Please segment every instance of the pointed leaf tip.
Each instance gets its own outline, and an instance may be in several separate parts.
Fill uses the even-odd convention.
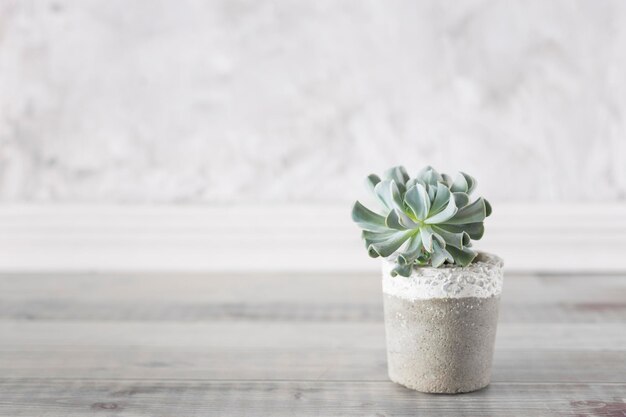
[[[481,222],[485,219],[486,215],[486,209],[485,200],[481,197],[472,203],[458,210],[456,214],[451,218],[444,223],[454,225],[469,223]]]
[[[452,247],[448,247],[446,248],[453,257],[455,263],[463,267],[467,266],[474,260],[477,255],[473,250],[468,248],[460,249]]]
[[[358,201],[356,201],[353,206],[351,214],[352,219],[360,228],[364,230],[374,231],[384,231],[388,230],[387,226],[386,226],[384,217],[370,210]]]
[[[372,249],[379,255],[383,257],[388,257],[401,247],[404,242],[411,236],[412,231],[408,230],[409,231],[398,231],[394,233],[387,239],[383,241],[371,243],[370,248]]]
[[[386,225],[390,228],[398,230],[405,230],[406,228],[405,226],[401,224],[400,218],[402,214],[396,209],[392,209],[389,213],[385,220]]]
[[[464,178],[467,185],[467,191],[466,191],[468,195],[472,193],[475,188],[476,184],[476,180],[471,176],[470,175],[460,171],[460,176],[461,174]]]
[[[386,171],[382,176],[387,180],[394,180],[398,186],[404,186],[409,179],[410,178],[404,166],[400,165],[391,168]]]
[[[390,273],[391,273],[392,277],[394,277],[398,275],[405,277],[409,277],[411,273],[412,267],[412,266],[407,264],[403,265],[399,264],[395,264],[397,265],[392,269]]]
[[[375,187],[381,180],[378,176],[374,174],[370,174],[366,179],[365,182],[369,190],[373,192]]]
[[[390,180],[384,180],[380,182],[374,187],[374,191],[379,200],[380,200],[387,209],[400,208],[402,207],[402,197],[399,189],[394,179]]]
[[[491,215],[492,213],[492,208],[489,202],[485,199],[484,199],[486,211],[486,215],[487,217]]]
[[[460,192],[467,193],[469,189],[469,185],[465,176],[461,173],[459,173],[456,177],[450,188],[451,192]]]

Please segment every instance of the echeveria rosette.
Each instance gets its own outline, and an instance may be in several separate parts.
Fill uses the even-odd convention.
[[[362,230],[362,236],[370,256],[394,259],[396,264],[392,271],[392,275],[409,276],[413,267],[429,265],[439,267],[447,263],[468,266],[478,254],[471,247],[471,241],[480,239],[484,232],[483,220],[491,214],[491,207],[485,198],[480,197],[472,201],[470,197],[477,183],[474,178],[462,172],[454,179],[445,174],[441,174],[429,166],[421,170],[415,178],[411,178],[404,167],[398,166],[387,170],[381,178],[374,174],[369,175],[366,180],[367,185],[380,203],[380,208],[378,212],[368,209],[358,201],[353,205],[352,218]]]

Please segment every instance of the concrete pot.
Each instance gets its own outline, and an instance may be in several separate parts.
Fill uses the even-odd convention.
[[[503,275],[503,261],[495,255],[480,253],[474,262],[467,267],[447,266],[440,268],[424,267],[416,268],[410,277],[390,276],[392,262],[383,259],[383,285],[385,324],[387,344],[388,374],[391,380],[406,387],[422,392],[435,393],[460,393],[478,390],[489,384]]]

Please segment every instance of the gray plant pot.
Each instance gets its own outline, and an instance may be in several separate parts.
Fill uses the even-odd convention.
[[[435,393],[462,393],[481,389],[489,384],[503,275],[503,260],[495,255],[479,253],[475,261],[466,267],[450,266],[439,268],[426,267],[416,268],[410,277],[390,276],[392,262],[383,259],[383,286],[385,323],[387,346],[388,372],[391,380],[406,387],[422,392]]]

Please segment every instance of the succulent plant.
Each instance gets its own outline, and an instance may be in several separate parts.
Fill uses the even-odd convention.
[[[413,267],[430,265],[434,267],[439,267],[445,264],[469,265],[478,254],[471,248],[471,241],[480,239],[484,232],[483,220],[492,213],[491,206],[482,196],[472,201],[470,197],[476,185],[475,179],[461,171],[455,179],[428,166],[421,170],[415,178],[411,178],[404,167],[398,166],[385,171],[382,179],[373,173],[366,178],[366,184],[381,204],[378,212],[369,209],[358,201],[353,205],[352,218],[362,230],[362,236],[370,257],[384,257],[396,262],[390,274],[408,277],[411,273]]]

